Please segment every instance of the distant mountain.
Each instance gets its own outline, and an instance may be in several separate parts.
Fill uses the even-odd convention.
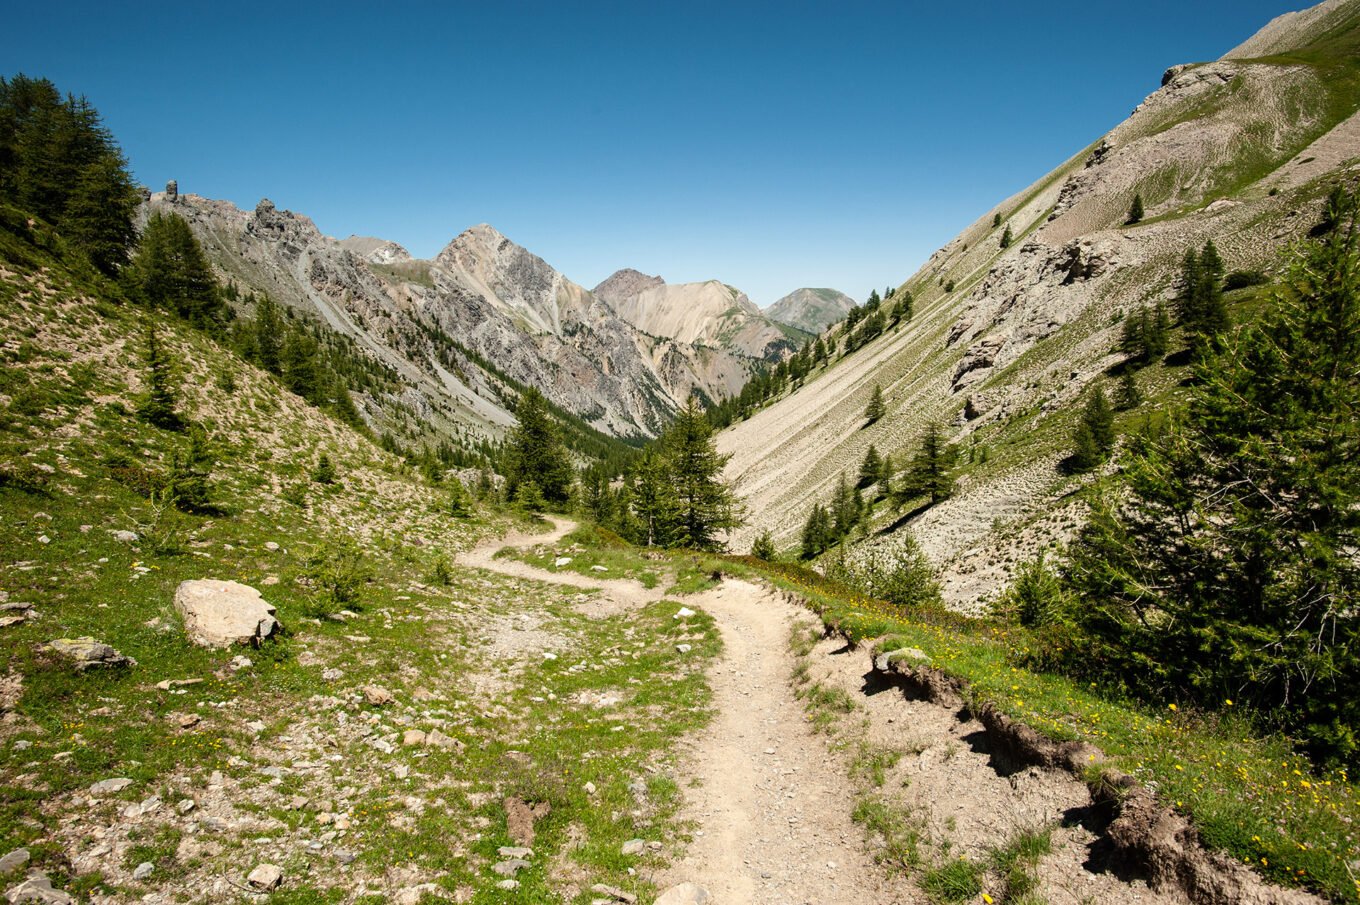
[[[772,321],[741,291],[716,280],[672,285],[657,277],[626,269],[617,272],[596,287],[594,293],[608,303],[619,316],[646,334],[701,347],[718,349],[748,359],[777,361],[795,351],[804,337],[803,333]]]
[[[452,240],[433,260],[414,259],[401,245],[381,239],[353,236],[340,241],[324,235],[309,218],[261,201],[252,213],[198,195],[154,193],[142,208],[144,217],[154,210],[172,210],[188,221],[222,276],[246,292],[266,293],[298,315],[352,339],[363,352],[384,364],[406,388],[400,394],[357,394],[356,403],[372,427],[416,445],[454,435],[464,442],[498,439],[513,422],[511,412],[521,386],[535,385],[565,417],[579,419],[583,428],[620,438],[655,435],[691,394],[715,400],[739,392],[759,356],[781,354],[783,334],[755,312],[748,332],[731,329],[742,322],[704,305],[717,318],[713,324],[695,322],[688,330],[640,329],[614,308],[487,224],[470,228]]]
[[[774,321],[791,326],[808,333],[817,334],[843,319],[856,304],[854,300],[838,290],[827,288],[800,288],[778,300],[765,310],[765,315]]]

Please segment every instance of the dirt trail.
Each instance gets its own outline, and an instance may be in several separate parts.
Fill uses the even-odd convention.
[[[712,725],[694,740],[682,761],[690,765],[682,782],[688,800],[683,817],[695,825],[695,841],[659,880],[660,885],[690,881],[705,886],[722,905],[759,901],[795,905],[833,902],[843,905],[904,905],[919,899],[909,897],[905,884],[889,884],[866,851],[862,832],[849,820],[854,791],[840,767],[828,764],[827,740],[813,734],[790,690],[789,678],[795,662],[788,646],[789,628],[797,620],[811,621],[808,614],[759,586],[730,579],[717,588],[685,600],[713,615],[722,633],[725,653],[709,674],[718,713]],[[552,532],[539,535],[513,534],[459,556],[459,563],[514,576],[579,587],[600,588],[605,596],[624,606],[661,597],[632,580],[597,579],[565,572],[551,572],[493,556],[502,547],[553,544],[576,527],[568,520],[555,519]]]

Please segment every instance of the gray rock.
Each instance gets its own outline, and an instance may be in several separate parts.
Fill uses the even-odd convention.
[[[108,795],[115,794],[127,788],[133,784],[133,780],[126,778],[112,778],[100,781],[91,785],[89,789],[89,794],[97,796]]]
[[[532,849],[527,847],[509,846],[503,846],[498,849],[498,853],[502,858],[511,859],[529,859],[535,856]]]
[[[513,879],[507,879],[497,882],[496,887],[500,889],[508,891],[517,889],[520,885],[518,881]]]
[[[332,853],[332,857],[337,861],[343,864],[349,864],[354,862],[357,858],[357,853],[346,849],[335,849]]]
[[[175,594],[174,604],[184,621],[186,632],[194,643],[202,647],[225,648],[235,644],[256,644],[272,635],[278,628],[275,607],[265,601],[256,589],[236,582],[206,579],[181,582]]]
[[[437,729],[433,729],[426,735],[425,744],[429,746],[434,747],[461,752],[465,747],[462,742],[447,735]]]
[[[373,706],[385,706],[394,703],[396,699],[392,692],[381,686],[370,685],[364,687],[363,692],[366,703]]]
[[[74,639],[56,639],[45,645],[45,649],[65,660],[80,673],[92,668],[112,668],[136,665],[136,661],[129,657],[124,656],[110,646],[91,637],[83,637]]]
[[[277,888],[281,885],[283,878],[283,871],[279,866],[268,863],[262,863],[253,869],[247,878],[247,884],[254,888],[264,890],[272,890]]]
[[[509,877],[513,877],[521,870],[531,866],[529,861],[522,859],[511,859],[495,864],[492,869],[494,873]]]
[[[155,867],[152,862],[142,862],[132,871],[132,878],[137,881],[141,881],[151,876],[154,871]]]
[[[655,901],[654,905],[706,905],[712,901],[712,896],[705,888],[690,882],[685,882],[672,887],[665,891]]]
[[[54,889],[49,878],[42,871],[34,870],[29,872],[25,881],[6,891],[6,897],[10,905],[20,905],[20,903],[38,903],[38,905],[75,905],[75,899],[64,891]]]
[[[621,851],[622,855],[639,855],[643,853],[646,847],[645,840],[639,839],[631,839],[622,844]]]
[[[600,883],[592,886],[591,891],[600,895],[606,896],[616,901],[624,903],[627,905],[634,905],[637,901],[637,896],[615,887]]]
[[[0,876],[8,875],[17,871],[24,867],[30,859],[30,851],[25,848],[20,848],[0,857]]]
[[[111,532],[112,537],[117,541],[123,543],[136,543],[140,538],[136,532],[128,530],[116,530]]]
[[[166,183],[165,196],[167,201],[174,203],[178,201],[178,191],[177,180],[171,179]]]

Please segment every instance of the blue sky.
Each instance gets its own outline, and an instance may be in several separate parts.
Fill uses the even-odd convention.
[[[0,73],[50,77],[64,90],[87,95],[119,138],[140,181],[159,189],[171,177],[185,190],[252,207],[261,196],[312,217],[329,235],[380,235],[430,257],[468,226],[487,221],[588,288],[623,266],[679,282],[716,278],[740,287],[762,306],[799,286],[834,286],[856,297],[905,279],[938,247],[1005,196],[1018,191],[1123,119],[1172,64],[1215,58],[1301,0],[1172,0],[946,4],[829,2],[409,3],[90,3],[15,3],[0,34]]]

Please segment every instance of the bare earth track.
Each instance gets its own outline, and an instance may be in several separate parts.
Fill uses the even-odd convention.
[[[1178,888],[1150,889],[1144,877],[1108,860],[1086,786],[1065,771],[1010,768],[990,751],[986,731],[957,708],[911,699],[875,675],[866,653],[828,638],[799,655],[789,643],[791,629],[807,632],[816,620],[782,595],[752,583],[729,578],[713,590],[685,597],[685,604],[708,612],[720,628],[725,651],[710,672],[716,716],[681,754],[681,786],[687,799],[682,817],[693,829],[693,842],[656,880],[661,887],[690,880],[712,892],[711,905],[747,903],[903,905],[931,901],[917,885],[922,872],[892,873],[874,859],[883,845],[850,820],[856,801],[866,793],[882,798],[922,828],[926,869],[962,855],[981,865],[1019,831],[1051,831],[1052,849],[1036,866],[1040,893],[1046,903],[1140,903],[1172,905],[1189,901]],[[514,534],[460,556],[460,564],[524,578],[600,590],[598,605],[610,613],[637,609],[664,596],[629,579],[604,579],[542,569],[493,556],[501,548],[555,543],[576,527],[570,521],[555,518],[553,531],[539,535]],[[843,692],[853,704],[831,734],[818,734],[794,689],[793,677],[801,665],[810,684]],[[851,777],[852,755],[861,743],[901,754],[875,788]]]

